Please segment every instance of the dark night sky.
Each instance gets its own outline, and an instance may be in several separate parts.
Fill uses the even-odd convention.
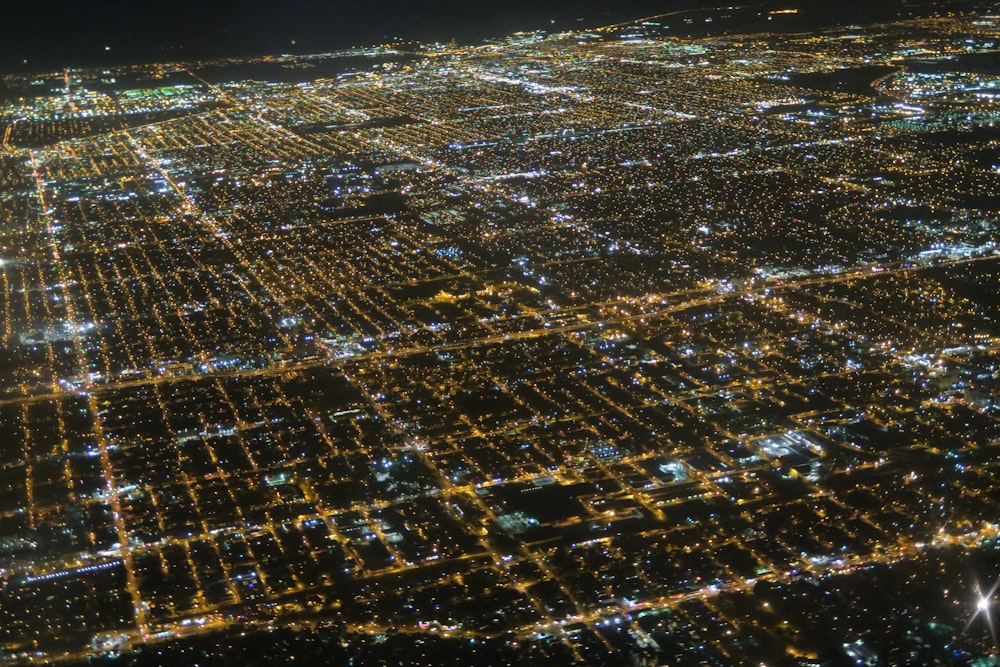
[[[437,39],[470,42],[519,30],[554,25],[559,28],[575,25],[596,25],[693,6],[714,5],[708,0],[581,0],[568,1],[542,0],[326,0],[95,0],[91,2],[64,0],[14,0],[5,4],[0,20],[0,71],[23,67],[22,60],[29,60],[28,69],[136,61],[160,61],[222,55],[248,55],[279,52],[310,52],[377,43],[393,36],[426,40]],[[816,14],[828,14],[832,8],[850,20],[860,7],[881,7],[896,1],[873,1],[767,0],[768,5],[811,7]]]

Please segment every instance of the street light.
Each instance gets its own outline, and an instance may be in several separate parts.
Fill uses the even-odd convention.
[[[993,651],[997,649],[997,638],[995,628],[992,617],[991,610],[994,601],[993,598],[1000,586],[1000,580],[997,580],[988,591],[984,593],[977,582],[976,587],[977,598],[976,603],[976,608],[966,625],[962,633],[966,632],[978,616],[983,615],[990,633]]]

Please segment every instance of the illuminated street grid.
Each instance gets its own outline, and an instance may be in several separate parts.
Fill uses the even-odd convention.
[[[334,621],[351,631],[543,640],[583,663],[646,652],[666,664],[712,664],[815,653],[818,627],[851,656],[871,649],[852,622],[777,610],[809,582],[845,580],[870,567],[970,549],[998,535],[1000,435],[997,398],[1000,73],[961,64],[996,45],[1000,19],[987,17],[929,20],[808,35],[749,35],[682,40],[663,34],[669,17],[592,32],[517,36],[478,48],[387,52],[372,70],[300,84],[209,80],[199,64],[61,72],[6,80],[16,95],[0,109],[0,254],[2,347],[0,510],[0,643],[8,654],[78,655],[232,625]],[[973,571],[956,571],[914,618],[961,625],[975,612]],[[975,624],[963,639],[987,650],[985,629]]]

